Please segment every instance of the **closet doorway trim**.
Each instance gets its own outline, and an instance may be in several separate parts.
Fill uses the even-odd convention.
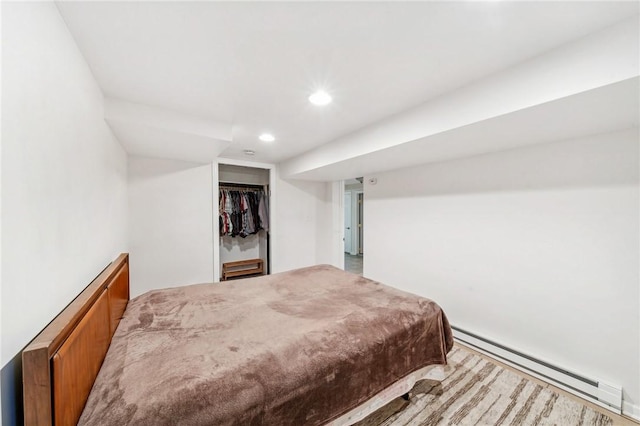
[[[221,271],[220,268],[220,250],[218,243],[220,237],[217,206],[219,205],[219,193],[218,189],[219,181],[219,165],[230,165],[263,169],[269,170],[269,209],[270,213],[269,222],[269,232],[271,236],[270,242],[269,257],[270,265],[269,269],[272,273],[278,270],[277,263],[277,259],[279,244],[277,233],[278,226],[275,212],[277,203],[276,164],[254,162],[223,158],[218,158],[216,162],[212,163],[212,196],[213,244],[213,276],[214,282],[220,282]]]

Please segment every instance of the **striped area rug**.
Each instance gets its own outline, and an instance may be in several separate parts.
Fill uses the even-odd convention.
[[[426,380],[417,383],[410,394],[410,402],[399,398],[369,416],[356,425],[360,426],[453,425],[554,425],[562,426],[585,425],[601,426],[613,424],[611,418],[575,401],[497,365],[457,345],[449,354],[450,369],[445,380],[441,382]]]

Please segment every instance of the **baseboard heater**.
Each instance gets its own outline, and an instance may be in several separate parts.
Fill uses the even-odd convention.
[[[470,346],[490,356],[498,358],[502,361],[533,376],[550,383],[562,389],[617,413],[621,415],[622,405],[622,387],[612,385],[596,379],[588,378],[576,373],[528,355],[462,329],[452,326],[454,333],[454,338],[462,343]]]

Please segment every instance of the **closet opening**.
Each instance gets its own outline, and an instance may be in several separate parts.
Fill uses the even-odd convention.
[[[224,164],[218,164],[218,215],[219,259],[218,268],[220,282],[229,280],[269,274],[271,269],[270,224],[270,169]]]
[[[362,275],[364,258],[363,229],[364,224],[363,217],[363,177],[344,180],[344,255],[345,259],[344,263],[346,271]]]

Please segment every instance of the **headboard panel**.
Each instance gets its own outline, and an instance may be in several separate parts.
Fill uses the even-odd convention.
[[[110,340],[113,335],[123,315],[130,297],[129,290],[129,270],[128,263],[125,263],[108,286],[107,289],[111,325],[110,334]]]
[[[53,398],[55,425],[75,425],[78,421],[105,356],[111,339],[109,302],[107,294],[107,290],[103,290],[99,297],[54,356],[52,360],[53,384],[54,389]]]
[[[123,253],[103,271],[26,347],[22,354],[23,368],[24,418],[26,425],[58,425],[75,424],[80,415],[108,348],[112,336],[129,299],[129,279],[128,254]]]

